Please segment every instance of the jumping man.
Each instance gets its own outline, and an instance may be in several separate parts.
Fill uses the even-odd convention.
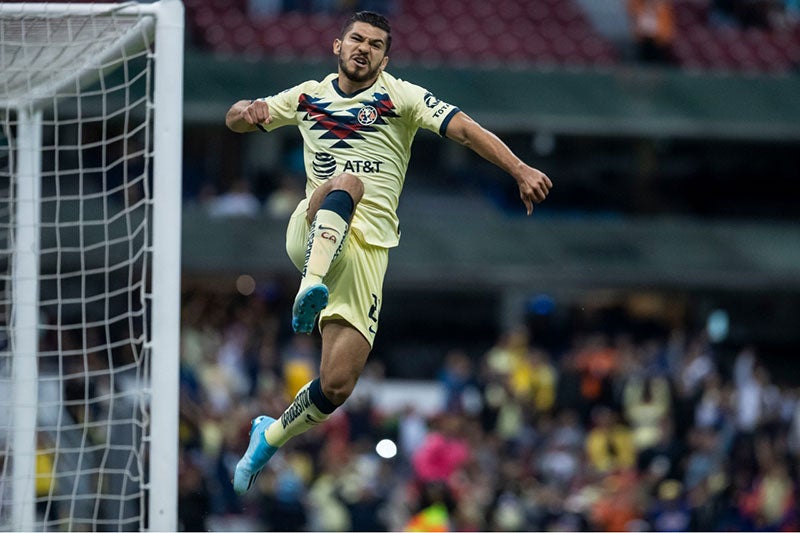
[[[381,14],[363,11],[350,16],[332,47],[339,69],[321,81],[307,81],[271,97],[235,102],[226,114],[226,125],[234,132],[270,131],[286,125],[297,126],[303,136],[306,174],[306,198],[299,203],[288,224],[286,246],[289,257],[303,274],[293,308],[292,326],[296,333],[311,333],[318,318],[323,343],[319,376],[304,386],[278,420],[262,415],[252,420],[249,447],[236,467],[233,482],[236,493],[246,493],[269,458],[289,439],[326,420],[351,395],[373,345],[382,301],[382,287],[390,249],[399,243],[399,226],[396,211],[416,131],[422,127],[465,145],[515,178],[528,215],[548,194],[553,182],[542,172],[524,163],[497,137],[454,106],[439,99],[421,87],[396,78],[385,71],[392,40],[390,24]]]

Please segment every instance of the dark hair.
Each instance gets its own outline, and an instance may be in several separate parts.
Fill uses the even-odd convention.
[[[392,38],[391,31],[391,27],[387,18],[384,16],[378,13],[370,11],[359,11],[350,16],[345,22],[342,27],[341,36],[343,38],[356,22],[362,22],[373,26],[385,31],[387,34],[385,54],[386,52],[387,54],[391,47]]]

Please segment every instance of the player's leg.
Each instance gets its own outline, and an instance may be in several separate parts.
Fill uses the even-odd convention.
[[[383,282],[388,263],[388,249],[364,244],[355,234],[338,261],[332,265],[327,280],[331,288],[331,301],[320,317],[323,343],[320,376],[303,387],[278,421],[268,417],[258,417],[253,424],[250,445],[245,455],[237,465],[234,477],[234,489],[240,493],[245,492],[252,484],[258,473],[278,448],[290,438],[327,419],[330,414],[349,397],[365,364],[378,327]],[[303,253],[303,241],[307,232],[307,222],[299,209],[291,218],[287,228],[287,253],[298,268],[302,267]]]
[[[233,483],[235,492],[242,494],[251,488],[261,470],[282,445],[292,437],[304,432],[312,427],[325,421],[337,406],[333,404],[323,395],[319,377],[306,384],[298,391],[292,402],[277,420],[264,415],[258,417],[251,422],[250,442],[247,450],[235,467]]]
[[[359,203],[363,196],[364,192],[364,185],[360,178],[350,173],[342,173],[326,181],[316,189],[313,192],[309,200],[306,217],[310,225],[320,209],[324,209],[322,205],[326,197],[332,192],[336,190],[341,190],[347,192],[351,197],[355,205]]]
[[[233,484],[235,492],[242,494],[251,488],[261,470],[278,449],[290,439],[325,421],[350,396],[363,369],[372,346],[359,331],[345,322],[337,320],[328,320],[322,326],[322,359],[319,377],[306,384],[297,394],[292,402],[277,420],[264,416],[258,417],[252,422],[249,447],[235,468]]]
[[[326,320],[322,327],[322,349],[320,375],[305,386],[277,421],[266,430],[265,436],[268,443],[272,446],[279,447],[291,438],[300,434],[328,419],[335,409],[342,405],[353,391],[371,350],[371,346],[360,332],[345,321],[339,320]]]
[[[323,394],[334,404],[338,406],[343,404],[352,393],[365,365],[372,346],[359,331],[347,322],[339,320],[324,320],[322,328],[322,353],[320,371],[320,379]]]
[[[315,190],[310,198],[306,216],[310,226],[306,247],[305,261],[300,285],[293,308],[293,318],[292,325],[295,332],[302,333],[310,333],[320,311],[328,304],[328,289],[323,280],[333,261],[341,251],[345,241],[349,224],[356,206],[363,196],[364,186],[359,178],[349,173],[343,173],[329,180]]]
[[[276,423],[272,424],[266,432],[266,441],[273,446],[280,446],[292,437],[327,419],[334,409],[343,404],[352,392],[368,358],[378,323],[383,281],[388,261],[388,251],[382,248],[365,245],[355,234],[344,254],[331,268],[328,278],[332,292],[331,305],[322,312],[320,319],[322,342],[320,376],[308,385],[308,394],[299,394]]]

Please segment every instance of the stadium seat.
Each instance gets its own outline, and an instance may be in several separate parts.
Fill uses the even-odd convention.
[[[423,0],[405,0],[399,13],[394,16],[395,42],[392,53],[394,62],[421,62],[427,64],[527,65],[556,64],[581,66],[606,65],[617,61],[617,55],[612,44],[594,29],[576,0],[501,0],[494,2],[479,0],[445,0],[438,2]],[[331,42],[338,32],[338,17],[331,15],[290,12],[263,19],[249,18],[245,0],[187,0],[186,5],[190,31],[196,34],[193,42],[214,52],[256,55],[279,55],[286,58],[323,58],[329,51]]]
[[[710,4],[709,0],[677,0],[675,3],[676,29],[678,37],[674,46],[674,53],[679,65],[687,68],[696,69],[753,73],[770,73],[787,72],[795,67],[800,45],[800,24],[795,23],[793,27],[784,27],[767,30],[750,28],[746,29],[735,27],[714,27],[709,16]]]

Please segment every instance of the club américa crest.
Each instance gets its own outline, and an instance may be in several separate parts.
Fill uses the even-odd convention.
[[[378,117],[378,113],[375,107],[371,105],[364,105],[359,111],[357,115],[357,119],[360,124],[366,126],[374,124]]]

